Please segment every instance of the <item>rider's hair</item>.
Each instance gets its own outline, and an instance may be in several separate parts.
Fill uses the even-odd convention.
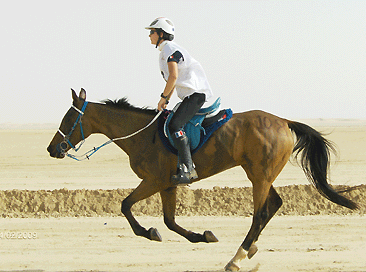
[[[174,39],[174,35],[172,34],[166,33],[164,30],[160,29],[156,29],[157,33],[159,36],[160,38],[160,33],[163,33],[163,37],[162,38],[163,40],[167,40],[172,41]]]

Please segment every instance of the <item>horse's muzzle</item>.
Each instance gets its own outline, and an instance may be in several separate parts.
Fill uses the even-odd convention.
[[[48,153],[49,151],[50,156],[54,158],[57,158],[61,159],[65,157],[65,154],[63,153],[58,151],[57,148],[53,147],[50,144],[47,149]]]

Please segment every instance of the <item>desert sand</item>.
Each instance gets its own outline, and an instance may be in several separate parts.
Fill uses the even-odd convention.
[[[106,146],[86,161],[78,162],[68,158],[61,160],[50,158],[46,149],[58,126],[14,126],[2,124],[0,128],[0,174],[0,241],[1,247],[0,260],[0,271],[205,271],[222,271],[227,262],[232,258],[248,231],[251,223],[252,206],[251,185],[242,169],[235,168],[184,188],[180,188],[178,193],[177,222],[185,228],[201,233],[210,229],[219,239],[219,243],[207,244],[192,244],[166,228],[163,221],[159,196],[154,196],[133,206],[133,211],[140,223],[147,228],[156,227],[162,236],[164,242],[154,242],[135,236],[120,211],[121,200],[139,184],[139,178],[129,169],[128,157],[113,144]],[[242,271],[366,271],[366,199],[365,171],[366,161],[366,122],[362,120],[300,120],[325,133],[330,133],[325,137],[337,144],[338,156],[332,158],[330,177],[331,184],[338,189],[359,186],[345,195],[360,204],[360,211],[351,211],[331,203],[321,196],[309,184],[304,174],[294,161],[289,162],[274,184],[285,203],[262,233],[257,244],[259,251],[251,260],[242,260]],[[80,152],[85,152],[94,146],[98,146],[107,140],[103,135],[91,135]]]

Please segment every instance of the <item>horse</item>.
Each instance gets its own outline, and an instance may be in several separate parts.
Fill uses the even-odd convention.
[[[211,137],[193,156],[199,178],[195,182],[234,167],[241,166],[252,184],[254,209],[252,223],[248,233],[231,260],[225,267],[225,271],[239,271],[240,261],[247,257],[251,259],[258,249],[255,243],[262,231],[281,206],[282,201],[272,184],[293,154],[298,161],[306,176],[320,194],[335,203],[353,210],[359,208],[356,203],[348,199],[332,188],[327,179],[329,168],[330,155],[335,152],[333,143],[324,138],[323,134],[303,123],[287,120],[263,111],[255,110],[234,114],[229,121],[213,133]],[[137,107],[130,104],[126,98],[87,103],[85,90],[81,89],[79,96],[72,90],[72,105],[63,118],[58,131],[56,132],[47,149],[51,157],[63,159],[68,151],[92,134],[101,133],[111,139],[125,135],[134,135],[113,142],[129,156],[130,167],[142,181],[129,196],[122,201],[121,211],[128,221],[135,235],[144,237],[153,241],[163,241],[156,228],[145,229],[133,216],[131,208],[134,204],[159,192],[162,200],[164,222],[167,228],[184,237],[192,243],[204,242],[209,243],[219,241],[211,231],[206,231],[202,234],[187,230],[175,223],[176,199],[177,186],[171,182],[171,177],[177,170],[177,156],[166,150],[158,136],[156,121],[151,125],[141,129],[142,125],[149,124],[157,113],[154,109]]]

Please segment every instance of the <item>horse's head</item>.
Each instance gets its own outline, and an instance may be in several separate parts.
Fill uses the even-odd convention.
[[[88,103],[86,100],[86,93],[84,89],[80,90],[79,97],[72,88],[72,94],[73,102],[71,107],[64,116],[59,129],[54,136],[47,149],[51,157],[60,158],[64,158],[67,151],[72,148],[77,151],[80,147],[76,148],[77,144],[82,141],[86,138],[91,134],[91,129],[90,122],[87,122],[87,116],[83,116],[87,111],[86,106]]]

